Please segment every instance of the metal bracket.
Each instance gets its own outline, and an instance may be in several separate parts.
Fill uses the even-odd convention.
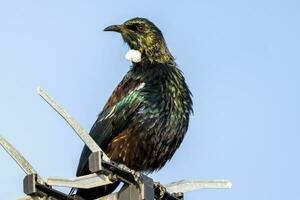
[[[100,151],[96,151],[98,152],[92,152],[90,156],[89,157],[89,170],[93,173],[100,172],[102,169],[102,152]]]
[[[138,185],[132,184],[124,184],[124,185],[120,190],[119,192],[115,193],[96,199],[94,200],[154,200],[155,198],[153,187],[153,180],[150,178],[144,175],[140,175],[143,176],[140,178],[144,181],[142,183]]]
[[[37,195],[36,182],[37,184],[37,174],[29,174],[28,176],[27,174],[23,180],[23,190],[26,195],[32,195],[30,196]]]
[[[74,200],[73,198],[59,191],[53,189],[49,186],[38,182],[38,178],[37,174],[28,174],[30,175],[26,175],[23,181],[23,187],[24,193],[32,197],[32,198],[47,197],[53,197],[58,200]]]

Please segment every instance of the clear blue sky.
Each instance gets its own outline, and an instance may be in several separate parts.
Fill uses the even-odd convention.
[[[227,178],[233,181],[232,190],[204,190],[186,194],[186,200],[210,199],[239,200],[267,199],[272,200],[295,199],[299,196],[300,162],[300,88],[300,1],[257,0],[241,1],[236,0],[176,1],[62,1],[57,0],[45,1],[8,1],[0,0],[0,132],[24,154],[42,176],[57,176],[70,177],[74,176],[78,160],[83,144],[61,118],[36,95],[36,86],[42,86],[72,114],[82,125],[85,129],[89,130],[99,112],[114,88],[129,68],[130,63],[123,58],[128,48],[118,34],[101,32],[103,28],[109,25],[119,23],[136,16],[146,17],[153,21],[163,31],[169,47],[181,68],[194,95],[194,112],[186,138],[170,163],[158,173],[152,174],[153,178],[164,183],[186,178],[193,179]],[[0,150],[0,199],[13,199],[22,195],[22,181],[24,174],[4,151]]]

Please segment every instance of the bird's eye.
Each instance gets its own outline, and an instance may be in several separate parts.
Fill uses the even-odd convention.
[[[142,33],[144,30],[144,25],[142,24],[130,24],[132,25],[127,25],[127,28],[133,31],[137,31]]]
[[[143,32],[144,30],[144,26],[142,24],[138,24],[137,23],[136,28],[139,32]]]

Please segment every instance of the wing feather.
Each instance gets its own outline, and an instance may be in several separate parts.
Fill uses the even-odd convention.
[[[145,84],[138,80],[134,80],[129,76],[125,76],[122,81],[114,91],[108,101],[103,110],[99,115],[96,121],[92,127],[90,131],[90,135],[96,142],[105,153],[108,144],[121,132],[122,132],[131,121],[132,117],[139,107],[143,101],[142,90]],[[89,155],[92,153],[86,146],[84,146],[80,159],[76,175],[78,176],[88,174],[89,172],[87,164]]]

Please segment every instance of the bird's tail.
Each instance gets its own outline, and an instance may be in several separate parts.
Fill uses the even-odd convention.
[[[121,182],[117,181],[113,183],[108,185],[102,186],[97,187],[88,189],[77,189],[76,195],[77,195],[85,199],[89,200],[93,199],[97,199],[97,198],[105,196],[111,193],[117,188],[120,183]],[[74,194],[75,190],[76,189],[72,188],[69,194]]]

